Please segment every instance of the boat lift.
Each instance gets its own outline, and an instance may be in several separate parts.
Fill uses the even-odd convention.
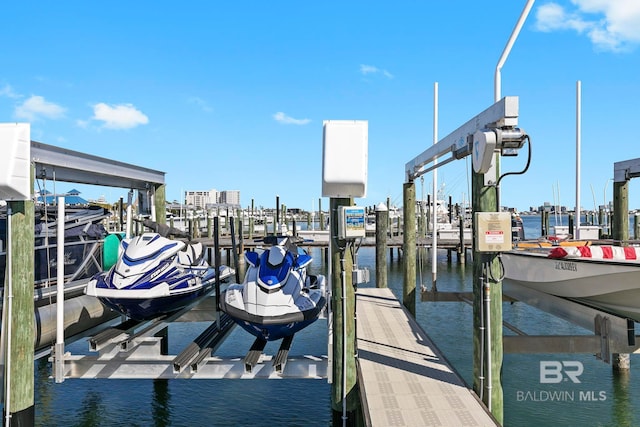
[[[229,335],[235,324],[227,314],[221,315],[219,321],[215,320],[197,337],[177,355],[169,355],[164,347],[163,337],[156,335],[174,321],[189,320],[189,311],[196,308],[188,307],[177,313],[144,322],[127,320],[88,339],[90,349],[93,354],[83,355],[66,354],[64,360],[64,378],[147,379],[278,379],[282,378],[309,379],[327,379],[327,357],[307,355],[288,358],[288,351],[292,339],[283,341],[279,352],[274,356],[263,354],[263,347],[253,345],[246,357],[229,357],[223,358],[212,355]],[[207,297],[203,303],[210,308],[213,304],[209,304],[214,297]],[[210,311],[209,320],[213,319],[214,312]],[[197,320],[204,320],[200,314]]]
[[[640,336],[635,335],[635,321],[580,303],[534,290],[511,282],[507,278],[503,282],[503,294],[525,303],[592,332],[592,335],[552,335],[536,336],[528,335],[506,323],[505,326],[517,334],[516,336],[503,336],[503,344],[505,353],[589,353],[606,363],[611,363],[611,354],[616,353],[621,354],[640,353]]]

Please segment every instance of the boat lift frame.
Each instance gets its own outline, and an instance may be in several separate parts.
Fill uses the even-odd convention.
[[[518,122],[519,100],[518,96],[506,96],[498,101],[476,116],[411,160],[405,164],[406,181],[410,182],[427,173],[452,161],[461,159],[472,154],[473,148],[473,136],[476,131],[487,129],[499,129],[510,130],[517,128]],[[450,153],[452,157],[442,160],[438,159]],[[480,156],[479,152],[474,152],[474,156]],[[432,166],[424,168],[429,164],[435,162]]]
[[[170,322],[190,321],[190,311],[198,306],[186,308],[175,314],[145,322],[127,320],[114,327],[102,331],[88,340],[91,354],[83,355],[66,354],[64,360],[64,379],[275,379],[327,379],[328,361],[327,356],[306,355],[289,357],[280,353],[275,356],[263,354],[262,350],[252,355],[255,359],[251,365],[247,367],[247,357],[218,357],[211,354],[220,346],[236,325],[227,314],[220,316],[220,325],[211,311],[207,320],[214,320],[209,326],[177,355],[167,355],[163,336],[157,336],[158,332],[167,327]],[[214,297],[208,297],[201,303],[210,306],[209,301]],[[198,315],[198,321],[205,321],[204,316]]]
[[[145,323],[125,321],[116,326],[113,320],[84,333],[73,336],[73,342],[85,338],[91,333],[97,334],[89,339],[89,349],[98,354],[74,355],[64,351],[64,343],[56,343],[58,351],[54,352],[52,360],[55,367],[56,381],[60,382],[67,378],[167,378],[204,378],[211,379],[234,378],[300,378],[327,379],[327,356],[294,356],[287,358],[287,354],[280,353],[274,357],[260,353],[249,372],[242,358],[221,358],[210,355],[232,331],[233,321],[221,317],[219,326],[211,308],[210,298],[206,298],[198,305],[186,309],[172,316]],[[36,178],[103,186],[135,189],[141,191],[152,191],[165,184],[165,173],[151,169],[62,148],[31,140],[31,159],[34,165]],[[166,344],[161,336],[153,336],[173,321],[215,321],[178,355],[167,355],[165,350]],[[273,359],[274,364],[265,364]]]
[[[590,353],[606,363],[611,363],[611,354],[640,353],[640,336],[635,335],[635,321],[568,299],[555,296],[534,290],[505,280],[503,284],[503,294],[525,303],[592,332],[592,335],[552,335],[536,336],[528,335],[508,325],[506,327],[519,334],[515,336],[503,336],[503,345],[505,353]]]

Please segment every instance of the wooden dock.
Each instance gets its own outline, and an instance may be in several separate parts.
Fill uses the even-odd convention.
[[[357,292],[357,320],[358,378],[366,426],[495,426],[499,425],[476,395],[469,389],[421,328],[388,288],[360,288]]]

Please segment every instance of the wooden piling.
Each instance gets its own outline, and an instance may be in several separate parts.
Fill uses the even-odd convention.
[[[239,277],[239,283],[244,278],[246,270],[246,266],[244,254],[244,235],[242,231],[243,229],[243,222],[241,219],[239,222],[239,244],[238,251],[239,257],[237,261],[238,267],[237,265],[238,274],[235,276]]]
[[[337,238],[338,223],[337,212],[339,206],[349,206],[353,204],[351,198],[330,198],[331,269],[333,324],[333,359],[331,399],[334,425],[343,425],[342,411],[346,408],[347,425],[355,425],[347,421],[356,419],[360,403],[358,393],[356,379],[355,338],[355,290],[352,284],[352,275],[353,261],[350,250],[345,250],[346,241]],[[347,299],[343,301],[343,291]]]
[[[154,199],[155,221],[160,224],[166,224],[166,185],[162,184],[163,185],[157,185],[154,190]]]
[[[464,228],[465,230],[464,223],[464,212],[460,212],[458,217],[459,219],[459,239],[458,258],[458,262],[463,265],[466,263],[466,251],[465,247]]]
[[[376,229],[375,233],[376,239],[375,254],[376,252],[376,287],[381,288],[387,288],[387,263],[386,259],[387,241],[387,231],[388,211],[385,205],[382,203],[376,207],[375,215],[376,221]]]
[[[628,241],[629,239],[628,190],[628,181],[623,182],[613,182],[613,200],[614,206],[613,208],[614,212],[612,224],[612,238],[617,241]]]
[[[574,233],[574,214],[570,213],[568,215],[568,234],[573,236],[573,238],[576,238],[576,233]]]
[[[408,231],[403,234],[403,267],[404,271],[403,296],[403,304],[415,319],[416,309],[416,235],[415,231],[416,227],[415,212],[415,183],[412,181],[403,184],[403,212],[405,228]]]
[[[253,239],[254,227],[254,220],[255,222],[254,215],[254,199],[251,199],[251,213],[249,219],[249,239]]]
[[[492,278],[501,277],[502,273],[497,253],[489,253],[477,252],[474,241],[473,266],[473,347],[474,351],[473,366],[473,389],[482,399],[499,423],[503,424],[503,392],[501,380],[501,370],[503,358],[502,327],[502,284]],[[484,175],[472,172],[472,189],[474,221],[474,233],[478,232],[475,216],[475,212],[496,212],[498,208],[496,186],[484,186]],[[490,332],[487,337],[483,333],[485,313],[484,307],[485,293],[487,284],[489,288],[488,295],[490,299],[489,308]],[[487,348],[490,352],[490,366],[487,366]],[[484,266],[488,268],[490,274],[485,274]],[[495,173],[498,174],[499,166],[495,165]],[[491,381],[486,381],[490,371]],[[480,279],[482,275],[486,276],[484,281]],[[484,376],[485,380],[481,381],[480,377]]]
[[[628,181],[622,182],[613,182],[613,207],[614,213],[612,225],[612,238],[623,246],[628,246],[629,234]],[[630,368],[630,359],[629,354],[614,353],[612,357],[612,367],[615,372],[628,372]]]
[[[5,355],[6,373],[5,380],[8,394],[3,413],[3,424],[11,426],[30,426],[35,424],[34,389],[34,347],[35,335],[33,287],[34,281],[34,202],[30,201],[7,201],[8,213],[7,220],[11,230],[11,241],[7,248],[11,255],[7,263],[7,273],[11,268],[11,284],[9,288],[9,274],[5,274],[4,310],[8,310],[7,322],[11,332],[6,335],[10,340],[10,347]]]

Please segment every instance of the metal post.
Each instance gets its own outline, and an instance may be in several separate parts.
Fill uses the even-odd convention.
[[[65,202],[64,197],[58,197],[58,209],[57,216],[58,220],[56,236],[57,262],[56,270],[57,274],[56,286],[57,290],[56,307],[56,341],[54,354],[55,356],[55,372],[54,376],[56,384],[64,381],[64,353],[65,349],[64,336],[64,276],[65,270],[64,266],[65,220]]]

